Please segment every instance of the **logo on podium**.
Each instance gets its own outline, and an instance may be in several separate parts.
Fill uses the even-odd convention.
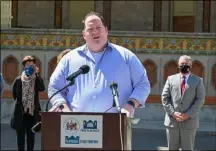
[[[61,115],[61,135],[60,145],[61,147],[78,148],[102,148],[103,144],[103,134],[102,136],[103,130],[103,119],[102,115]]]
[[[67,120],[64,122],[64,128],[67,133],[73,134],[79,131],[80,128],[78,120],[75,119],[75,118],[71,118]]]
[[[84,120],[83,123],[83,129],[80,130],[83,132],[99,132],[98,128],[97,127],[97,122],[95,119],[94,121],[90,120],[86,121],[88,120]]]
[[[68,137],[70,136],[65,136],[65,144],[79,144],[80,142],[80,138],[81,137],[77,136],[76,137],[72,135],[73,136]]]
[[[97,129],[97,122],[95,119],[94,123],[92,120],[87,121],[85,119],[83,122],[83,129]]]

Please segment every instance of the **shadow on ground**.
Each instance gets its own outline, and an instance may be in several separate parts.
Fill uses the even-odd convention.
[[[165,130],[157,130],[137,129],[133,129],[133,133],[132,148],[134,150],[162,150],[167,149],[166,138]],[[1,150],[17,150],[16,140],[16,136],[15,131],[10,128],[8,124],[1,124]],[[197,132],[195,145],[195,149],[198,150],[216,150],[216,135],[212,133],[202,132]],[[40,134],[36,134],[35,150],[40,150]]]

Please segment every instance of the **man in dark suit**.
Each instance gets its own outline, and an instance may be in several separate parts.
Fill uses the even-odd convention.
[[[166,126],[166,130],[168,145],[169,150],[179,150],[180,147],[183,150],[194,150],[194,145],[196,130],[199,126],[199,114],[202,106],[203,106],[205,99],[205,90],[203,82],[203,79],[195,75],[190,72],[192,67],[192,61],[190,56],[183,55],[179,58],[179,62],[178,62],[180,73],[173,75],[168,77],[163,90],[161,100],[162,98],[162,104],[166,112],[164,124]]]

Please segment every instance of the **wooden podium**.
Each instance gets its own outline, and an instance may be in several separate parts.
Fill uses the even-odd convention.
[[[118,113],[101,113],[69,112],[41,112],[41,150],[121,150],[120,128],[120,117]],[[61,147],[61,140],[62,136],[61,132],[62,126],[61,118],[66,115],[67,117],[72,116],[80,117],[78,116],[81,115],[85,115],[87,116],[98,115],[103,118],[102,119],[102,131],[101,129],[102,135],[102,148],[81,148],[73,147],[73,144],[68,147]],[[123,144],[124,150],[128,150],[127,147],[128,140],[127,137],[127,129],[128,123],[127,118],[125,113],[121,113],[121,121],[122,121],[121,125]],[[82,125],[80,125],[81,129]]]

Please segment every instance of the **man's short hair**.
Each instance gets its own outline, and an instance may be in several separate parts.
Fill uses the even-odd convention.
[[[85,16],[83,21],[82,22],[84,25],[84,30],[85,28],[85,23],[86,19],[90,16],[96,16],[100,18],[104,26],[106,26],[105,20],[104,20],[103,16],[96,12],[90,11],[92,12],[90,12]]]
[[[190,56],[186,55],[182,55],[181,57],[180,55],[179,61],[182,57],[183,58],[190,62],[191,66],[192,64],[192,58]]]

